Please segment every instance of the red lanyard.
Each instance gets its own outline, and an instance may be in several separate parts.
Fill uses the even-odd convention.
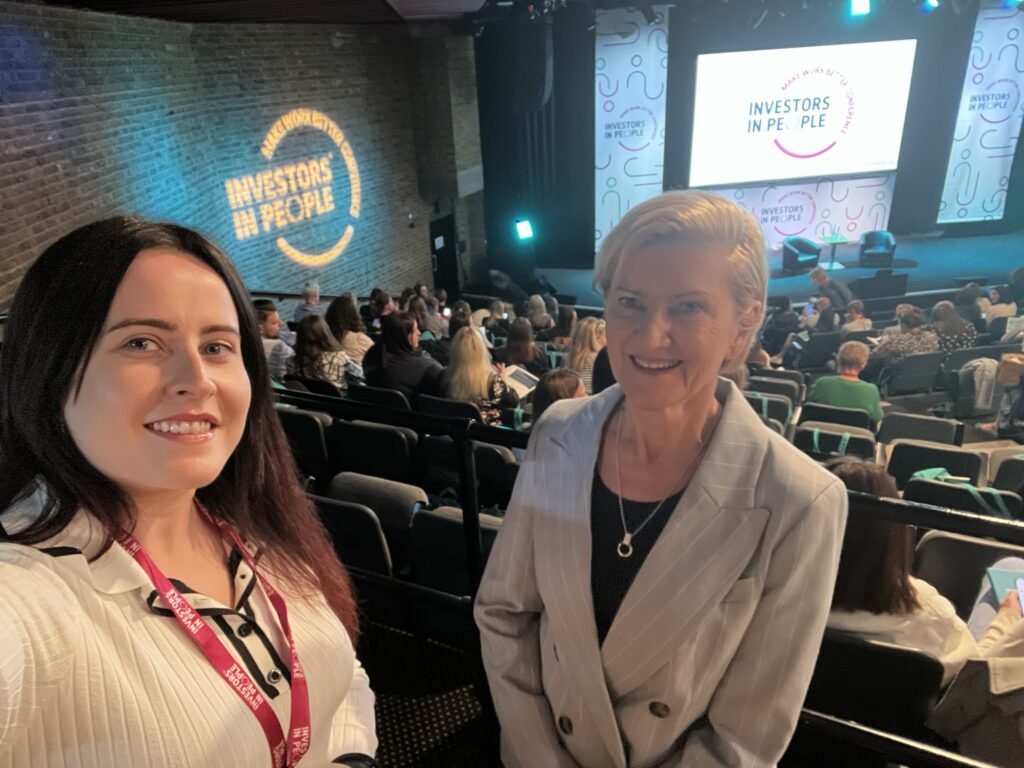
[[[261,585],[275,610],[290,650],[291,688],[291,709],[287,749],[281,726],[269,703],[243,668],[237,663],[211,628],[178,591],[144,551],[139,541],[130,534],[124,534],[118,541],[147,574],[183,628],[198,646],[211,664],[252,711],[263,729],[269,745],[274,768],[293,768],[308,750],[310,738],[310,713],[307,683],[298,656],[289,623],[285,602],[276,590],[258,573],[252,557],[236,532],[223,522],[214,520],[197,501],[198,510],[209,520],[235,545]]]

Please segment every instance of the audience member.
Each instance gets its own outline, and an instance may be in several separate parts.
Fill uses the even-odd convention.
[[[299,323],[306,317],[310,315],[324,316],[325,308],[320,303],[320,285],[315,281],[308,281],[303,287],[302,293],[304,302],[296,308],[293,317],[293,322]]]
[[[539,377],[551,369],[547,355],[541,346],[533,342],[532,325],[526,317],[519,317],[512,322],[509,328],[508,337],[505,346],[495,349],[492,354],[493,360],[498,363],[509,365],[517,365],[522,367],[532,374]]]
[[[819,266],[814,268],[809,274],[811,280],[818,292],[819,296],[828,298],[832,307],[838,312],[843,312],[850,301],[854,298],[850,290],[845,284],[832,280],[828,272]]]
[[[435,290],[435,296],[438,301],[440,311],[443,316],[447,316],[446,311],[448,309],[447,304],[447,291],[443,288]]]
[[[896,306],[894,314],[895,324],[884,328],[881,335],[883,337],[896,335],[901,332],[900,327],[899,320],[902,315],[906,313],[917,313],[922,319],[924,323],[924,311],[913,305],[908,303],[901,303]]]
[[[754,369],[770,368],[770,357],[759,342],[755,339],[751,346],[747,356],[747,366]]]
[[[872,331],[872,320],[864,316],[864,305],[862,301],[856,299],[849,302],[846,307],[845,318],[846,322],[841,326],[840,331],[843,335],[854,332]]]
[[[1008,290],[1014,301],[1020,307],[1024,306],[1024,268],[1016,268],[1010,274],[1009,279]]]
[[[910,526],[886,522],[861,514],[851,514],[847,520],[828,627],[856,634],[867,639],[913,648],[938,659],[944,667],[942,686],[948,685],[969,658],[981,658],[979,647],[964,621],[958,617],[951,603],[926,582],[910,575],[913,552],[914,532]],[[851,490],[889,498],[900,498],[895,481],[881,465],[850,457],[840,457],[825,464]]]
[[[510,319],[509,306],[499,299],[494,299],[489,304],[486,316],[482,318],[481,324],[489,333],[494,334],[507,335],[511,321]]]
[[[418,281],[414,286],[414,295],[418,296],[426,301],[430,295],[430,289],[424,282]]]
[[[546,310],[543,297],[538,294],[534,294],[529,297],[527,308],[527,317],[531,323],[535,333],[541,331],[548,329],[554,325],[554,320]]]
[[[374,318],[373,311],[374,304],[376,299],[383,291],[380,287],[374,287],[370,293],[368,302],[359,306],[359,312],[365,326],[370,326]]]
[[[556,324],[552,327],[538,332],[535,337],[537,341],[549,342],[557,348],[564,349],[571,341],[574,329],[577,323],[577,315],[574,307],[567,305],[558,306]]]
[[[611,366],[610,361],[609,354],[606,346],[600,351],[595,359],[592,378],[592,384],[593,394],[598,394],[616,383],[616,378]]]
[[[409,311],[409,300],[416,295],[415,289],[407,287],[401,292],[397,306],[398,310]],[[421,333],[423,329],[421,326]]]
[[[778,354],[771,358],[771,362],[777,364],[784,364],[788,367],[794,367],[797,363],[800,347],[794,344],[798,340],[802,343],[807,343],[814,334],[835,332],[838,322],[838,314],[832,306],[829,298],[823,296],[817,300],[813,306],[808,304],[809,314],[806,310],[800,321],[804,326],[804,330],[789,335]]]
[[[286,373],[286,361],[294,355],[293,349],[284,342],[280,337],[282,322],[276,306],[270,299],[260,299],[253,302],[264,351],[267,359],[268,369],[272,378],[277,381],[282,381]]]
[[[872,359],[884,360],[886,362],[895,362],[908,355],[935,352],[939,351],[939,340],[935,332],[926,329],[923,314],[919,312],[906,312],[900,315],[899,322],[900,329],[898,333],[883,337],[871,355]]]
[[[459,311],[452,314],[445,327],[445,332],[440,336],[432,340],[420,340],[420,347],[443,366],[449,365],[450,351],[452,341],[459,331],[463,328],[471,327],[471,317],[463,311]]]
[[[444,372],[444,390],[446,398],[472,403],[479,408],[484,423],[494,426],[501,425],[501,409],[516,407],[520,398],[508,385],[500,374],[493,369],[487,349],[480,337],[472,328],[463,328],[453,338],[450,351],[449,365]]]
[[[333,300],[328,307],[325,316],[328,328],[350,360],[361,366],[365,354],[374,342],[365,332],[365,328],[359,313],[356,308],[355,299],[351,293],[344,293]]]
[[[973,347],[977,336],[977,332],[973,324],[963,319],[951,301],[941,301],[934,306],[931,313],[931,329],[937,334],[940,351],[947,352]]]
[[[769,355],[779,354],[783,346],[791,333],[796,333],[801,327],[801,317],[793,310],[789,297],[781,296],[775,300],[776,309],[768,318],[763,328],[761,335],[763,346]]]
[[[988,306],[988,301],[984,296],[983,290],[977,283],[971,282],[961,288],[954,298],[954,304],[958,313],[967,321],[973,324],[978,332],[984,331],[986,326],[984,317],[984,313]]]
[[[805,398],[807,402],[846,408],[856,408],[868,412],[876,425],[881,422],[883,415],[878,388],[872,383],[860,380],[859,375],[866,365],[869,357],[869,350],[866,344],[856,341],[850,341],[842,344],[839,349],[837,359],[837,375],[823,377],[814,382]]]
[[[290,762],[323,765],[341,753],[375,753],[374,695],[356,655],[359,619],[348,578],[300,482],[273,403],[251,301],[229,257],[199,233],[175,225],[118,217],[81,227],[45,249],[22,278],[10,310],[0,370],[0,524],[0,764],[7,766],[271,766],[268,750],[292,755]],[[263,732],[254,716],[287,720],[308,726],[294,736]],[[306,686],[289,686],[289,669],[305,672]],[[256,708],[250,692],[274,692]]]
[[[429,330],[436,340],[443,337],[447,331],[448,319],[442,315],[438,299],[434,296],[430,296],[426,299],[427,311],[426,328],[423,330]]]
[[[310,314],[299,323],[295,353],[286,363],[287,372],[306,379],[326,381],[339,390],[345,390],[350,382],[360,382],[364,379],[362,367],[350,360],[330,331],[323,317]]]
[[[422,298],[414,294],[410,296],[407,305],[407,310],[413,317],[416,321],[421,334],[425,333],[429,331],[429,320],[426,303]]]
[[[1017,305],[1014,301],[1012,295],[1008,286],[997,286],[990,289],[989,296],[991,304],[985,314],[986,325],[990,327],[994,319],[1005,317],[1010,318],[1016,317],[1017,312]]]
[[[381,327],[382,319],[396,311],[396,306],[394,301],[390,295],[384,291],[380,291],[371,302],[370,311],[371,320],[369,326],[373,332],[379,333]]]
[[[563,366],[577,373],[583,381],[587,394],[593,394],[592,387],[592,378],[594,361],[598,353],[606,345],[605,331],[606,325],[604,320],[593,317],[587,317],[577,323],[570,346],[566,352],[563,362]]]
[[[550,405],[560,400],[587,397],[582,379],[575,372],[565,368],[560,368],[546,373],[540,378],[532,394],[532,423],[536,424]]]
[[[367,383],[372,386],[395,389],[411,398],[420,393],[438,396],[442,394],[441,381],[444,368],[419,346],[419,329],[413,317],[408,312],[392,312],[381,319],[381,337],[366,354],[363,362]]]

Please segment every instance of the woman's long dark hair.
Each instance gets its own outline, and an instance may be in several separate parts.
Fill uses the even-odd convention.
[[[907,614],[921,607],[910,579],[913,534],[910,526],[873,520],[863,515],[851,515],[848,519],[843,541],[836,584],[831,608],[849,611],[863,610],[876,614]],[[882,466],[851,457],[840,457],[829,461],[826,465],[850,490],[891,498],[899,497],[895,482]]]
[[[318,363],[321,356],[326,352],[337,351],[341,349],[340,345],[331,333],[324,319],[317,315],[309,315],[300,322],[296,333],[295,354],[295,367],[299,374],[311,378],[317,378]]]
[[[354,297],[351,293],[344,293],[332,300],[325,313],[325,319],[330,331],[339,343],[343,343],[345,335],[350,332],[355,333],[365,332],[365,326],[358,311]]]
[[[509,364],[524,364],[530,362],[543,353],[533,339],[533,327],[529,319],[521,317],[510,323],[507,340],[507,360]]]
[[[419,348],[413,349],[408,338],[416,326],[416,322],[409,313],[402,311],[396,311],[381,318],[381,331],[379,339],[366,353],[364,360],[364,367],[368,370],[384,370],[392,358],[422,354]]]
[[[299,485],[297,469],[275,412],[267,367],[253,308],[243,283],[224,253],[200,234],[180,226],[120,216],[81,227],[49,246],[23,277],[10,310],[0,364],[0,511],[31,494],[38,478],[45,482],[50,499],[37,520],[7,538],[31,546],[58,535],[83,507],[108,530],[103,553],[120,532],[133,530],[138,510],[123,489],[92,466],[73,441],[64,418],[64,403],[79,391],[87,363],[99,339],[118,286],[137,255],[147,248],[164,247],[191,254],[219,275],[227,287],[238,315],[243,362],[252,383],[251,401],[242,438],[216,481],[197,491],[197,497],[215,517],[230,523],[240,535],[257,543],[274,573],[302,594],[321,592],[355,641],[359,626],[351,586],[314,508]]]
[[[966,333],[968,325],[958,313],[953,303],[949,301],[940,301],[933,307],[931,315],[931,328],[943,336],[950,337]]]

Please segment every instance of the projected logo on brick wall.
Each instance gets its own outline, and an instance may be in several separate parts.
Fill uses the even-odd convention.
[[[340,256],[353,237],[361,206],[361,187],[358,166],[351,146],[336,123],[324,114],[311,109],[296,109],[284,115],[274,123],[263,140],[260,153],[267,163],[272,163],[279,147],[285,139],[303,129],[313,129],[292,140],[300,139],[311,154],[295,161],[275,164],[252,173],[228,179],[224,183],[237,240],[275,235],[277,248],[287,257],[300,264],[313,267],[326,265]],[[302,239],[311,237],[310,230],[315,225],[319,240],[324,226],[337,221],[336,241],[325,250],[314,249]],[[348,209],[337,198],[338,181],[346,176],[348,183]]]

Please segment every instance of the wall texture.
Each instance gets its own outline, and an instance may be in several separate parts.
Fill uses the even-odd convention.
[[[306,279],[318,278],[325,293],[352,290],[363,294],[376,284],[393,290],[430,276],[428,225],[433,204],[418,193],[409,60],[414,53],[408,28],[283,25],[189,25],[0,1],[0,264],[0,307],[8,305],[22,273],[43,248],[61,234],[91,220],[124,212],[174,220],[204,231],[228,251],[251,289],[297,290]],[[268,160],[263,140],[279,118],[301,108],[330,118],[343,135],[333,134],[320,123],[301,124],[284,133]],[[353,230],[341,255],[316,267],[286,257],[279,239],[308,260],[335,248],[349,225]],[[236,180],[234,201],[228,196],[225,182]],[[359,169],[355,184],[345,148]],[[450,116],[440,130],[452,131]]]

